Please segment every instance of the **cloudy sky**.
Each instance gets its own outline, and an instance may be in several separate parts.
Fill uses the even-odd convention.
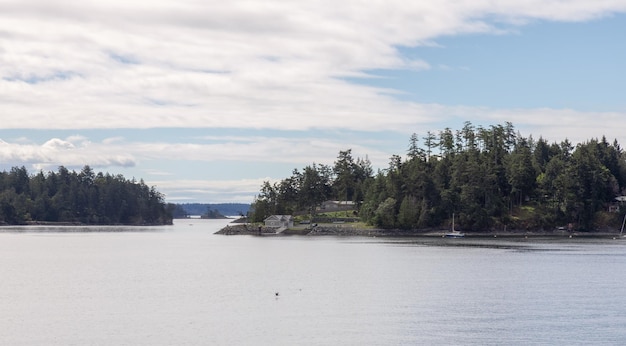
[[[77,170],[87,164],[96,170],[141,179],[165,193],[169,202],[251,202],[263,181],[286,178],[292,170],[314,163],[332,164],[340,150],[352,149],[354,157],[368,157],[377,169],[385,167],[391,154],[405,155],[411,133],[461,128],[464,121],[486,126],[512,122],[520,133],[559,142],[567,137],[572,143],[605,135],[626,145],[626,0],[473,0],[299,1],[127,0],[122,1],[0,0],[0,170],[23,165],[31,172],[54,170],[61,165]]]

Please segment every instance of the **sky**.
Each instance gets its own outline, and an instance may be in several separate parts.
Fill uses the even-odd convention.
[[[60,166],[79,171],[83,166],[144,181],[165,194],[166,202],[251,203],[264,181],[277,181],[312,163],[332,165],[340,151],[350,149],[355,158],[368,158],[376,169],[386,168],[392,155],[405,155],[412,132],[421,137],[447,128],[460,129],[465,121],[484,127],[512,122],[521,135],[557,142],[567,139],[574,143],[604,136],[626,145],[626,0],[489,0],[339,1],[311,0],[286,1],[140,0],[79,1],[47,0],[0,0],[0,171],[23,165],[32,173],[54,171]]]

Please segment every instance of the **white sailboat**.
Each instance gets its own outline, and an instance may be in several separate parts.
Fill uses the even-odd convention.
[[[626,214],[625,214],[621,228],[619,235],[620,237],[624,237],[623,233],[626,222]]]
[[[445,234],[445,237],[450,238],[461,238],[465,237],[465,234],[459,231],[455,230],[455,215],[453,212],[452,224],[451,231]]]

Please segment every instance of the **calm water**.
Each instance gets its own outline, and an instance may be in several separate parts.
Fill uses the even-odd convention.
[[[52,228],[48,227],[0,228],[0,345],[298,345],[555,345],[616,345],[626,343],[626,240],[525,240],[417,239],[219,236],[211,234],[223,226],[225,221],[178,220],[174,226],[147,228]]]

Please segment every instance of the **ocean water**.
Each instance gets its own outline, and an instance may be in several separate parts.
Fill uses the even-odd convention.
[[[489,239],[289,237],[220,236],[212,234],[228,222],[221,220],[176,220],[172,227],[0,227],[0,345],[620,345],[626,343],[626,303],[622,302],[626,284],[626,240],[598,239]]]

